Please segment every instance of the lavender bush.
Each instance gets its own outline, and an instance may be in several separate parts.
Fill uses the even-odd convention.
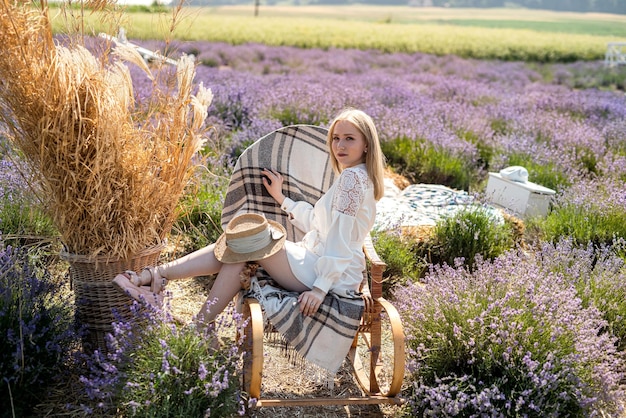
[[[480,159],[467,156],[453,154],[447,149],[436,146],[419,139],[402,137],[382,143],[382,148],[390,166],[394,171],[407,177],[410,182],[416,183],[444,184],[450,187],[461,190],[468,190],[472,182],[478,182],[475,171],[482,168]]]
[[[397,286],[406,284],[413,281],[419,281],[422,276],[427,269],[429,264],[428,259],[429,246],[418,239],[410,236],[403,236],[398,229],[390,231],[378,231],[373,234],[373,242],[377,253],[385,263],[386,267],[383,273],[383,296],[389,298],[393,289]]]
[[[622,358],[616,354],[615,337],[606,331],[607,323],[595,305],[583,303],[573,282],[541,261],[553,255],[554,251],[528,255],[521,252],[509,252],[492,262],[478,261],[472,274],[463,266],[434,268],[424,284],[410,284],[396,291],[397,305],[403,317],[407,339],[407,381],[410,385],[409,406],[411,413],[421,416],[535,416],[539,417],[594,416],[604,412],[612,416],[620,411],[620,401],[623,394],[618,385],[624,376]]]
[[[511,248],[515,245],[513,230],[509,224],[494,221],[493,216],[481,206],[464,208],[453,215],[444,218],[435,225],[432,237],[429,241],[429,251],[432,263],[439,264],[445,263],[449,265],[454,265],[460,262],[472,270],[477,254],[485,259],[493,259]]]
[[[420,280],[432,264],[464,265],[471,270],[477,255],[485,259],[492,259],[517,245],[513,223],[493,220],[493,215],[482,206],[470,206],[450,215],[442,217],[432,228],[418,235],[402,234],[399,228],[388,231],[376,231],[373,241],[377,252],[387,265],[384,272],[383,292],[385,297],[390,297],[395,287]]]
[[[583,306],[594,306],[599,309],[607,323],[605,331],[616,337],[618,350],[623,351],[626,346],[626,293],[626,242],[623,238],[619,238],[609,245],[595,246],[591,242],[583,245],[575,243],[573,237],[559,241],[556,245],[543,243],[542,248],[538,254],[541,265],[546,270],[563,276],[566,281],[576,287],[578,295],[581,299]]]
[[[563,191],[558,203],[546,219],[537,220],[544,240],[553,241],[564,236],[571,237],[578,244],[584,245],[591,243],[597,246],[609,245],[618,237],[626,237],[626,194],[623,187],[624,183],[623,179],[606,176],[600,179],[583,180]]]
[[[46,239],[58,235],[50,218],[42,209],[40,204],[34,198],[32,192],[29,171],[25,164],[21,164],[18,156],[11,152],[7,140],[0,135],[0,150],[5,150],[0,152],[0,192],[0,231],[4,236],[5,241],[11,241],[13,246],[20,247],[36,239]]]
[[[2,399],[2,416],[28,416],[34,406],[45,398],[52,384],[68,377],[66,371],[71,352],[78,346],[79,336],[75,326],[70,293],[63,290],[59,284],[53,280],[49,272],[36,267],[30,260],[26,251],[4,246],[4,242],[0,241],[0,341],[0,399]]]
[[[181,203],[181,210],[177,221],[174,226],[175,234],[181,237],[185,237],[182,250],[186,253],[196,250],[215,242],[222,232],[221,223],[221,213],[224,196],[228,184],[226,177],[218,177],[213,172],[204,171],[197,174],[196,182],[189,186],[189,189]]]
[[[90,400],[80,407],[87,413],[111,414],[116,413],[126,416],[170,417],[175,416],[199,417],[204,416],[228,416],[245,410],[239,391],[239,379],[237,373],[241,359],[240,342],[221,337],[221,333],[234,331],[241,318],[232,312],[227,312],[215,326],[207,330],[201,330],[191,325],[185,326],[178,325],[163,312],[148,305],[135,303],[133,307],[137,323],[122,322],[114,323],[114,332],[109,337],[107,354],[96,352],[87,359],[88,371],[81,379],[85,393]]]

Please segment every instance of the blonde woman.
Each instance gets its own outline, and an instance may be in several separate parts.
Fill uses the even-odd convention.
[[[239,276],[248,261],[255,261],[280,285],[287,290],[297,292],[300,312],[308,317],[317,311],[329,291],[343,297],[353,295],[359,291],[366,259],[362,250],[364,242],[374,223],[376,214],[376,203],[384,194],[384,161],[375,124],[369,115],[358,109],[346,109],[336,116],[329,128],[327,143],[331,162],[339,176],[331,187],[314,205],[304,202],[295,202],[283,194],[283,176],[275,170],[265,168],[261,172],[265,188],[299,229],[307,232],[300,242],[292,242],[284,239],[284,227],[255,214],[243,214],[232,219],[217,242],[181,258],[156,267],[144,269],[141,273],[127,272],[114,278],[114,284],[135,299],[143,297],[150,303],[158,303],[158,295],[167,280],[218,274],[206,301],[197,317],[198,322],[211,323],[241,289]]]

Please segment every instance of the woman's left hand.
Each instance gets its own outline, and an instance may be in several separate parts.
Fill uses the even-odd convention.
[[[276,201],[281,206],[285,198],[282,191],[282,188],[284,180],[281,174],[275,170],[269,169],[263,169],[261,172],[262,176],[262,180],[263,184],[269,193]]]
[[[299,295],[298,300],[300,307],[300,311],[303,315],[308,316],[315,314],[321,305],[325,297],[325,293],[315,287],[313,290],[303,292]]]

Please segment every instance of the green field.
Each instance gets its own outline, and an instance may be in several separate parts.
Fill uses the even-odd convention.
[[[604,59],[607,42],[626,41],[626,15],[564,13],[519,9],[465,9],[415,8],[399,6],[261,6],[255,18],[253,6],[186,8],[181,13],[183,17],[174,30],[170,29],[171,13],[158,13],[129,9],[122,24],[131,38],[146,39],[166,39],[215,41],[236,44],[255,42],[271,45],[291,45],[306,48],[344,48],[377,49],[387,52],[421,52],[439,55],[452,54],[468,58],[513,60],[543,62],[563,62]],[[87,15],[87,23],[95,32],[115,30],[101,24],[96,16]],[[62,30],[63,22],[58,17],[55,22],[56,30]]]

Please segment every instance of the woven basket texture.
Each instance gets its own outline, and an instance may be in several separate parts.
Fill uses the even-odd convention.
[[[86,334],[83,340],[83,350],[88,351],[98,350],[102,352],[107,352],[106,341],[106,335],[113,331],[112,322],[122,320],[128,321],[133,319],[131,313],[132,299],[115,288],[112,284],[113,277],[127,270],[140,271],[143,267],[155,266],[165,245],[161,244],[145,249],[131,258],[112,260],[106,257],[90,258],[86,256],[62,252],[60,256],[70,264],[70,275],[76,306],[76,313],[79,324],[86,328]]]

